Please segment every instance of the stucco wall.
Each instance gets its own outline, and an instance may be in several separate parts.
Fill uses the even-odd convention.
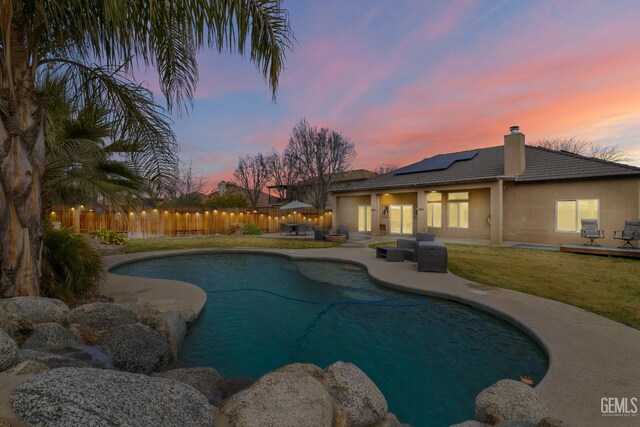
[[[488,219],[490,212],[490,190],[488,189],[463,190],[469,193],[469,229],[457,228],[450,228],[448,225],[447,191],[443,193],[442,210],[442,228],[429,227],[427,232],[443,237],[468,238],[477,239],[490,239],[490,226]]]
[[[619,245],[620,241],[612,240],[613,231],[623,229],[625,220],[640,217],[640,179],[610,179],[585,181],[517,184],[513,182],[506,182],[504,189],[504,226],[503,239],[507,240],[527,242],[557,244],[585,243],[578,233],[555,232],[556,210],[556,200],[567,199],[600,199],[600,228],[604,230],[606,238],[598,241],[608,245]]]
[[[389,215],[384,216],[383,212],[384,212],[383,206],[388,205],[413,205],[414,216],[413,219],[413,233],[416,233],[416,226],[417,218],[415,213],[417,205],[417,194],[415,191],[410,193],[384,194],[379,197],[380,205],[377,211],[380,218],[380,225],[385,225],[387,234],[390,234]]]
[[[350,231],[358,231],[358,206],[363,205],[371,206],[371,198],[368,194],[363,196],[347,196],[339,198],[338,224],[333,224],[334,229],[340,225],[346,225]]]

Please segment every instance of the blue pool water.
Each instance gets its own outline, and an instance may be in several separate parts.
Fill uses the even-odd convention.
[[[278,256],[249,254],[218,254],[189,255],[146,260],[118,267],[112,272],[128,275],[183,280],[200,286],[208,295],[207,303],[200,317],[190,330],[180,350],[180,361],[190,365],[215,367],[225,378],[243,375],[258,377],[277,367],[294,362],[308,362],[325,367],[339,360],[355,363],[377,384],[387,399],[390,411],[396,414],[400,421],[419,426],[445,426],[473,418],[475,396],[484,388],[503,378],[519,379],[520,375],[530,375],[538,382],[547,370],[547,358],[538,345],[520,330],[481,311],[450,301],[398,292],[384,288],[371,281],[365,270],[349,264],[321,261],[294,261]]]

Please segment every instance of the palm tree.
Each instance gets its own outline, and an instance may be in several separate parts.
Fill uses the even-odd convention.
[[[97,95],[125,124],[120,140],[129,141],[126,132],[136,127],[145,129],[147,137],[137,141],[135,161],[144,166],[150,166],[149,158],[156,145],[154,136],[165,131],[155,129],[157,112],[152,105],[134,102],[146,92],[124,77],[138,64],[155,66],[168,107],[181,109],[189,104],[195,89],[198,71],[195,57],[198,50],[204,47],[243,54],[248,51],[250,58],[261,71],[275,96],[279,77],[292,36],[286,10],[282,9],[279,0],[174,0],[170,1],[106,0],[89,2],[85,0],[0,0],[0,214],[2,255],[0,278],[0,296],[39,295],[40,268],[42,241],[42,181],[45,168],[47,129],[43,103],[47,95],[35,83],[45,72],[67,81],[85,104]],[[160,177],[163,171],[155,170]]]

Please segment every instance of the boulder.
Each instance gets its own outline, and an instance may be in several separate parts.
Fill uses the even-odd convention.
[[[190,304],[183,300],[179,299],[167,298],[169,299],[163,299],[155,300],[149,303],[150,307],[162,313],[170,311],[179,311],[188,323],[193,322],[196,318],[196,314]]]
[[[469,420],[453,425],[449,426],[452,427],[487,427],[487,424],[482,423],[474,420]]]
[[[262,377],[251,387],[234,395],[225,401],[221,408],[221,412],[226,416],[230,425],[241,426],[289,426],[293,427],[304,426],[320,427],[324,426],[331,427],[333,418],[333,403],[330,396],[320,382],[304,372],[293,370],[268,373]]]
[[[485,389],[476,397],[476,419],[481,422],[493,425],[503,421],[525,421],[536,424],[545,417],[549,416],[549,412],[545,404],[537,395],[534,389],[530,386],[518,381],[506,379],[500,381]]]
[[[88,368],[61,368],[42,373],[19,385],[11,396],[11,404],[15,412],[29,425],[85,426],[94,425],[163,426],[175,425],[212,427],[214,420],[212,411],[206,399],[193,388],[175,381],[129,373]]]
[[[4,371],[14,365],[14,364],[18,350],[18,347],[14,340],[5,332],[2,330],[0,330],[0,372]]]
[[[375,424],[383,420],[388,411],[386,399],[374,383],[356,366],[350,363],[336,362],[325,369],[325,377],[328,391],[345,413],[351,426],[366,426]]]
[[[13,326],[10,320],[8,315],[2,306],[0,306],[0,330],[5,331],[8,335],[12,336],[14,332],[13,330]]]
[[[37,374],[51,369],[46,365],[44,363],[33,360],[27,360],[20,363],[8,370],[4,372],[9,375],[16,375]]]
[[[154,329],[158,329],[157,326],[159,322],[159,318],[160,312],[148,304],[144,303],[139,299],[135,297],[130,297],[115,303],[118,305],[135,313],[139,322],[148,326]]]
[[[168,344],[172,354],[173,360],[177,360],[178,350],[183,341],[187,331],[187,327],[186,322],[180,312],[176,311],[169,311],[160,315],[161,317],[161,321],[158,330]]]
[[[69,325],[69,330],[79,337],[88,344],[93,345],[97,344],[100,340],[103,334],[103,333],[94,330],[84,325],[73,323]]]
[[[32,329],[34,324],[43,323],[55,323],[66,324],[69,310],[66,304],[59,300],[55,299],[40,297],[17,297],[0,300],[0,305],[7,314],[12,322],[20,329]]]
[[[237,376],[223,382],[223,400],[231,396],[252,386],[256,381],[256,379],[251,377],[245,376]]]
[[[568,425],[561,420],[550,416],[546,417],[539,421],[536,427],[562,427]]]
[[[219,402],[223,400],[223,396],[224,382],[222,377],[214,368],[200,367],[184,368],[166,371],[160,374],[161,377],[187,384],[193,387],[206,397],[209,402]]]
[[[97,302],[79,306],[69,312],[69,322],[79,324],[90,328],[97,331],[106,330],[118,326],[129,324],[133,324],[137,322],[137,317],[134,312],[117,304],[105,302]]]
[[[497,427],[536,427],[536,424],[534,424],[528,421],[520,420],[512,420],[508,421],[503,421],[496,424],[494,425]]]
[[[25,342],[22,347],[24,349],[38,350],[57,349],[68,347],[72,347],[83,343],[80,337],[64,327],[56,323],[45,323],[36,325],[33,333]]]
[[[75,358],[39,351],[24,349],[19,349],[16,358],[16,362],[19,363],[26,361],[37,361],[43,363],[51,369],[66,367],[88,367],[91,365],[84,361],[79,360]]]
[[[114,366],[119,369],[129,372],[149,374],[148,373],[158,370],[169,363],[171,359],[171,353],[168,345],[157,332],[144,325],[136,324],[131,325],[125,325],[110,329],[102,338],[100,342],[100,346],[104,351],[113,361]]]

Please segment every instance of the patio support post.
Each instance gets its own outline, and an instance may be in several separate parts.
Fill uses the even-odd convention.
[[[73,211],[73,228],[74,232],[79,233],[80,233],[81,212],[81,210],[80,206],[76,206],[74,210]]]
[[[417,194],[417,228],[416,226],[417,233],[427,233],[426,205],[426,195],[424,191],[418,191]]]
[[[332,195],[332,213],[331,217],[332,223],[331,229],[334,230],[337,235],[339,224],[338,220],[339,216],[339,210],[340,208],[339,203],[340,199],[337,195]]]
[[[491,216],[490,217],[491,222],[490,226],[491,240],[492,244],[501,244],[503,240],[503,182],[499,180],[491,186],[490,191]]]
[[[380,235],[380,215],[381,213],[379,203],[379,196],[375,193],[371,193],[370,197],[371,213],[371,232],[372,236]]]

